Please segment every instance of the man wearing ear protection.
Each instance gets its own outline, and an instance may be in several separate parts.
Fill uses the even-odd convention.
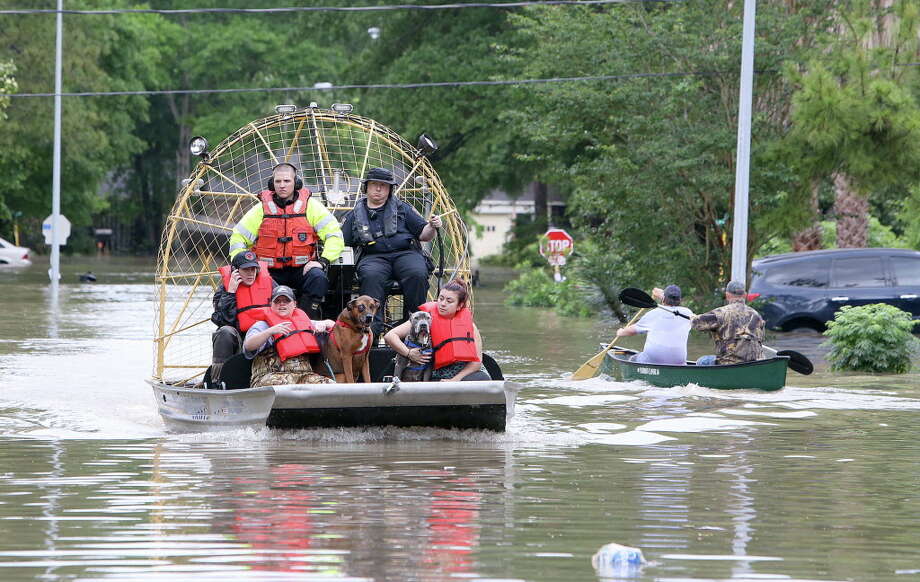
[[[318,198],[313,197],[297,175],[296,167],[288,163],[280,163],[274,167],[266,189],[259,194],[260,203],[252,207],[235,226],[231,235],[229,255],[231,259],[242,251],[251,249],[263,263],[268,265],[270,275],[279,285],[286,285],[298,292],[298,306],[313,319],[322,319],[320,305],[325,297],[329,283],[326,273],[328,266],[340,256],[344,247],[343,235],[339,223]],[[317,253],[317,244],[322,240],[322,254]]]

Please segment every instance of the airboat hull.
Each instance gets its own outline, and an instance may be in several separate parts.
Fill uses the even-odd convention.
[[[476,429],[504,431],[509,420],[513,416],[517,385],[504,381],[469,381],[465,382],[408,382],[397,385],[390,383],[320,384],[275,386],[276,398],[267,422],[269,427],[289,429],[327,427],[362,427],[371,426],[432,427],[448,429]]]
[[[160,416],[169,430],[179,432],[209,432],[231,430],[247,427],[261,427],[265,425],[275,399],[275,391],[270,387],[249,388],[237,390],[209,390],[198,388],[180,387],[153,380],[148,380],[152,387]]]
[[[186,432],[207,432],[266,426],[281,429],[306,429],[332,427],[374,427],[385,426],[504,431],[513,414],[518,385],[507,381],[421,382],[395,384],[388,382],[341,384],[310,384],[224,390],[177,387],[151,380],[160,415],[170,430]]]

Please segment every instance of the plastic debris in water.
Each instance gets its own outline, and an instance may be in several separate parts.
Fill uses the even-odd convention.
[[[605,577],[627,577],[637,575],[642,566],[646,561],[640,549],[614,543],[610,543],[601,547],[592,558],[592,564],[598,576]]]

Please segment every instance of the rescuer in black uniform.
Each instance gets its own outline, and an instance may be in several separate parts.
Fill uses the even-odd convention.
[[[402,288],[406,312],[415,312],[427,299],[429,268],[426,258],[422,253],[420,243],[432,240],[442,225],[440,216],[433,216],[426,221],[412,206],[392,195],[393,188],[397,183],[391,171],[383,168],[373,168],[366,174],[362,188],[366,195],[345,217],[342,228],[345,244],[361,250],[361,255],[357,265],[357,272],[360,279],[360,293],[374,298],[383,303],[385,292],[385,282],[397,280]],[[374,323],[375,332],[380,333],[380,319]]]

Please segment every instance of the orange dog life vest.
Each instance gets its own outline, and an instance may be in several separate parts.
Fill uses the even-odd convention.
[[[260,318],[254,317],[253,310],[264,307],[268,307],[272,289],[272,280],[265,270],[260,267],[256,278],[252,285],[248,286],[240,284],[236,292],[237,317],[239,329],[245,332]],[[231,274],[231,265],[225,265],[219,269],[225,290],[228,288]]]
[[[457,311],[451,319],[439,315],[436,302],[429,302],[419,306],[419,309],[428,312],[432,318],[431,336],[434,353],[434,368],[438,369],[456,362],[468,362],[481,361],[477,355],[472,315],[469,309],[465,307]]]

